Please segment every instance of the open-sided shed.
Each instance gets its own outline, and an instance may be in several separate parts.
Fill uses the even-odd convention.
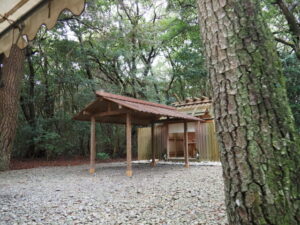
[[[164,121],[176,121],[184,123],[185,143],[185,167],[189,166],[187,150],[187,123],[191,121],[200,121],[200,119],[178,111],[173,107],[137,99],[113,94],[100,91],[96,91],[96,99],[75,116],[74,117],[75,120],[87,121],[91,121],[91,130],[90,173],[95,173],[95,167],[96,146],[95,133],[95,122],[107,123],[126,124],[126,138],[127,160],[127,170],[126,172],[127,176],[132,176],[131,153],[131,134],[132,124],[145,126],[151,124],[151,140],[154,141],[154,124]],[[155,166],[155,149],[153,144],[152,147],[152,165]]]

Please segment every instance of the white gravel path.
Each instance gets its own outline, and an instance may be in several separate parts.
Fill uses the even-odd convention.
[[[221,166],[217,165],[211,166],[191,166],[188,170],[181,165],[170,165],[158,164],[154,169],[147,164],[133,164],[133,178],[125,177],[125,163],[111,163],[109,164],[97,164],[97,172],[95,176],[88,175],[88,165],[67,167],[48,167],[14,171],[0,172],[0,224],[105,224],[186,224],[190,225],[194,224],[203,225],[226,224],[222,175]]]

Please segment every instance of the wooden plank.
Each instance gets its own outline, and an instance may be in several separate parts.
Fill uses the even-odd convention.
[[[109,111],[98,113],[93,115],[94,117],[98,117],[99,119],[99,117],[110,116],[119,115],[127,113],[128,113],[132,110],[126,109],[118,109],[120,110]]]
[[[168,126],[167,124],[163,124],[162,126],[161,135],[161,140],[162,146],[160,152],[160,157],[162,157],[162,159],[168,158],[167,157],[167,144]]]
[[[155,145],[154,141],[155,135],[154,137],[154,132],[155,126],[154,128],[154,123],[151,123],[151,146],[152,158],[151,165],[152,167],[156,166],[155,157]]]
[[[151,129],[150,127],[146,127],[144,128],[138,128],[138,160],[147,160],[151,159]]]
[[[187,127],[187,123],[185,120],[184,125],[184,155],[185,167],[188,168],[189,168],[189,161],[188,146],[188,136]]]
[[[210,147],[211,149],[210,140],[209,127],[209,123],[206,123],[206,133],[205,131],[206,137],[206,161],[210,161],[210,154],[211,150]]]
[[[83,111],[83,115],[91,115],[91,113],[87,111]]]
[[[156,125],[158,126],[154,126],[154,142],[155,158],[158,158],[159,159],[162,152],[163,145],[162,142],[162,125]]]
[[[195,133],[196,137],[196,145],[197,155],[198,153],[200,157],[200,145],[201,147],[200,143],[201,139],[200,141],[200,126],[201,122],[199,121],[197,122],[196,123],[196,135]]]
[[[97,116],[96,121],[102,123],[119,124],[126,124],[126,118],[124,121],[124,118],[121,118],[117,116],[114,117],[112,116],[110,117],[98,117]],[[132,114],[132,116],[131,123],[137,125],[141,125],[145,126],[150,124],[151,122],[150,118],[149,120],[144,119],[140,119],[136,117],[135,118],[135,114]],[[149,134],[149,138],[150,140],[150,136]],[[125,115],[124,116],[125,118]]]
[[[109,102],[107,104],[107,110],[108,112],[112,111],[112,104],[113,103]]]
[[[199,138],[200,140],[200,150],[199,148],[200,160],[203,161],[208,161],[207,150],[207,131],[206,126],[207,128],[207,123],[201,123],[200,126]]]
[[[132,176],[132,153],[131,132],[131,125],[132,127],[131,120],[131,116],[128,112],[126,115],[126,141],[127,159],[127,166],[126,175],[128,176]]]
[[[169,142],[169,126],[167,122],[166,127],[166,148],[167,154],[166,158],[169,159],[170,155],[169,156],[170,151]]]
[[[219,147],[216,134],[214,121],[211,121],[209,124],[209,131],[211,139],[211,156],[210,160],[213,161],[220,161],[220,158]]]
[[[154,121],[154,123],[162,123],[166,122],[171,123],[177,123],[190,122],[201,121],[205,121],[201,119],[197,120],[187,119],[175,118],[171,118],[173,119],[163,119]]]
[[[93,174],[95,173],[95,166],[96,150],[96,126],[95,117],[91,117],[91,129],[90,146],[90,173]]]

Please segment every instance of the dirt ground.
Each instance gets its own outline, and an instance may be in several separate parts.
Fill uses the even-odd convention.
[[[12,159],[10,165],[10,170],[30,169],[31,168],[58,166],[73,166],[80,165],[89,164],[90,160],[88,157],[77,157],[73,158],[61,158],[53,160],[41,159],[21,159],[23,160],[17,159]],[[119,158],[117,159],[97,160],[95,161],[98,163],[103,163],[120,162],[124,162],[125,160],[126,159]]]

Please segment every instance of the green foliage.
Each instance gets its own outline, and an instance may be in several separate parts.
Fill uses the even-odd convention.
[[[36,39],[31,45],[27,53],[26,69],[21,96],[21,108],[19,118],[19,126],[15,143],[14,157],[41,157],[54,158],[60,156],[85,155],[89,154],[89,122],[72,121],[72,117],[94,98],[94,91],[100,89],[110,92],[168,104],[188,97],[211,96],[209,79],[205,67],[205,58],[203,54],[203,46],[200,37],[195,0],[143,1],[123,1],[110,1],[92,0],[87,2],[87,8],[81,17],[74,17],[69,14],[61,16],[56,28],[50,31],[43,29],[39,32]],[[125,139],[123,126],[102,124],[97,126],[97,146],[104,152],[113,157],[125,157]],[[300,126],[299,92],[299,64],[293,56],[280,46],[279,50],[284,53],[283,59],[289,92],[289,97],[298,126]],[[279,11],[271,5],[264,2],[266,8],[265,15],[272,24],[280,25],[280,18],[272,18]]]
[[[56,156],[60,156],[62,152],[63,152],[61,148],[57,147],[59,146],[60,135],[55,132],[47,132],[45,133],[40,135],[35,138],[34,137],[34,142],[35,142],[37,147],[43,148],[45,149],[47,158],[53,158]]]
[[[110,158],[109,154],[108,154],[104,152],[100,152],[96,154],[96,158],[101,160],[105,160],[110,159]]]
[[[287,92],[290,103],[291,108],[293,113],[298,131],[300,134],[300,63],[295,54],[290,54],[286,55],[283,55],[282,58],[284,69],[284,73],[286,78]]]

